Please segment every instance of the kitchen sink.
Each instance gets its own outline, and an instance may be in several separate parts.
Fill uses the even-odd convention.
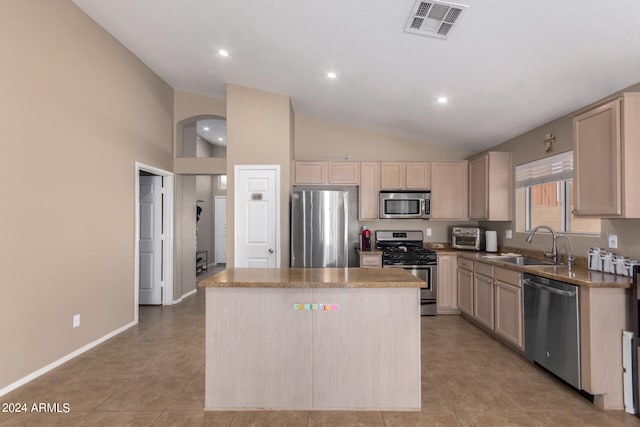
[[[500,255],[483,255],[482,257],[493,260],[513,264],[518,265],[529,266],[552,265],[561,265],[561,263],[555,263],[551,261],[542,260],[533,258],[520,256]]]

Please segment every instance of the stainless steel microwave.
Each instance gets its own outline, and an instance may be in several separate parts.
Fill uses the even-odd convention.
[[[398,191],[381,191],[379,197],[379,218],[402,219],[430,219],[431,206],[430,204],[431,196],[430,192]]]

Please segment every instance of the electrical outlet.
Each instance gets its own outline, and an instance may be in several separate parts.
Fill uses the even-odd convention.
[[[618,247],[617,236],[618,235],[613,234],[609,234],[608,239],[608,247],[612,249],[616,249]]]
[[[510,230],[505,230],[505,235],[503,236],[507,239],[512,239],[512,230],[508,229]]]
[[[428,236],[432,236],[432,230],[431,228],[427,228],[426,231],[426,235]]]
[[[77,314],[73,316],[73,328],[76,328],[80,326],[80,314]]]

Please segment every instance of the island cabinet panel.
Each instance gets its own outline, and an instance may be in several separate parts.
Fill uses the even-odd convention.
[[[205,410],[269,409],[298,410],[323,409],[350,410],[421,410],[421,384],[419,287],[354,288],[224,287],[208,287],[206,291],[206,327]]]
[[[313,381],[313,407],[319,409],[419,409],[421,405],[420,318],[418,300],[418,289],[399,289],[379,288],[375,289],[314,289],[314,303],[326,303],[339,304],[339,311],[313,311],[313,359],[312,363]]]
[[[312,348],[309,336],[312,326],[311,311],[294,310],[294,304],[311,303],[313,289],[307,288],[268,289],[262,288],[208,288],[206,298],[206,360],[205,409],[239,409],[272,408],[293,409],[311,407],[312,399],[310,386]]]
[[[359,212],[359,220],[378,220],[379,200],[379,164],[376,162],[361,162],[360,167]]]

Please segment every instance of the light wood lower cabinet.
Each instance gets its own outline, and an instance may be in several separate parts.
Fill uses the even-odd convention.
[[[437,310],[438,314],[456,314],[460,312],[458,305],[457,272],[457,255],[438,255],[437,276]]]
[[[523,317],[522,311],[521,288],[521,283],[522,277],[521,273],[501,268],[495,268],[494,276],[495,292],[495,313],[494,332],[499,336],[512,344],[522,351],[524,350]]]
[[[360,261],[359,266],[362,268],[382,268],[382,252],[378,251],[359,251],[359,259]]]
[[[473,274],[471,270],[465,269],[470,265],[473,269],[473,262],[458,258],[457,285],[458,283],[458,305],[461,312],[469,316],[473,316]]]
[[[518,350],[522,352],[524,347],[523,318],[521,296],[521,282],[522,276],[519,272],[482,263],[458,257],[458,286],[459,292],[458,299],[461,312],[473,321],[492,331],[496,337],[506,342]]]
[[[493,331],[494,326],[494,286],[492,278],[476,273],[474,275],[474,319]]]

